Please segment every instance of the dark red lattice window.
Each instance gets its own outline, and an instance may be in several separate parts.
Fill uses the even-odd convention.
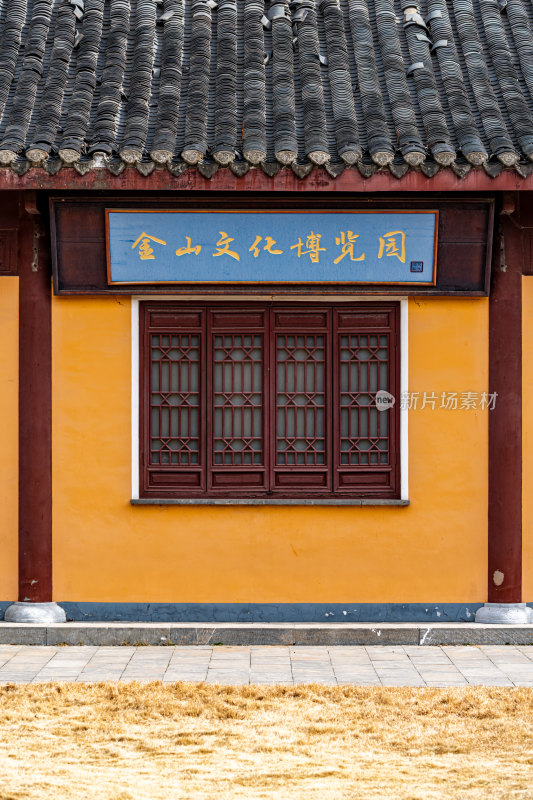
[[[376,392],[383,390],[399,396],[399,306],[395,303],[364,303],[339,306],[274,304],[193,306],[180,303],[141,303],[141,497],[243,497],[302,498],[399,497],[399,403],[388,409],[376,406]]]
[[[200,338],[198,334],[186,335],[182,334],[170,335],[152,335],[151,340],[151,408],[150,419],[151,463],[162,465],[187,465],[199,463],[200,443],[199,435],[200,427]]]

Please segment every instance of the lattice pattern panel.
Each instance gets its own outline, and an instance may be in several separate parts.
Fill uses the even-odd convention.
[[[214,335],[213,392],[214,407],[213,412],[213,460],[215,465],[249,466],[263,464],[263,337],[259,335]]]
[[[143,497],[201,497],[352,498],[399,497],[399,405],[384,411],[376,405],[376,393],[383,390],[399,396],[399,305],[395,303],[357,303],[334,306],[315,304],[212,304],[158,303],[141,303],[144,332],[140,338],[142,414],[140,465]]]
[[[199,335],[151,335],[151,395],[150,424],[151,454],[150,463],[154,465],[198,465],[200,461],[200,341]]]
[[[388,335],[342,335],[340,339],[340,459],[341,465],[381,465],[389,463],[388,410],[378,410],[375,403],[376,393],[380,390],[390,391],[389,384],[389,372],[390,344]]]
[[[277,335],[276,341],[276,465],[324,465],[326,461],[326,425],[325,421],[326,375],[326,351],[324,335]]]

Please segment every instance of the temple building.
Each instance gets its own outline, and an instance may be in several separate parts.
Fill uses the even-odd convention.
[[[19,621],[73,620],[311,622],[406,621],[533,622],[533,477],[533,195],[533,5],[525,0],[215,0],[0,0],[0,619]]]

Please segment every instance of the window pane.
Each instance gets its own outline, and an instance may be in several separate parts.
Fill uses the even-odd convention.
[[[334,493],[346,497],[389,497],[398,495],[398,409],[380,411],[376,405],[376,393],[382,389],[398,396],[399,345],[396,341],[399,318],[398,303],[293,304],[269,302],[195,304],[197,303],[142,301],[140,314],[145,321],[142,342],[142,423],[149,429],[141,436],[148,450],[140,455],[143,497],[271,497],[286,498],[327,497]]]
[[[260,335],[214,335],[213,391],[214,395],[213,426],[214,464],[235,466],[258,465],[263,464],[262,419],[263,388],[262,383],[263,358],[262,349],[264,338]]]
[[[326,454],[325,431],[325,335],[277,335],[276,340],[276,461],[277,465],[325,465]]]
[[[381,390],[390,391],[389,382],[389,336],[344,335],[340,336],[340,460],[342,465],[375,465],[388,463],[388,451],[389,447],[388,434],[388,410],[378,410],[375,404],[375,394]]]
[[[199,394],[200,372],[199,337],[195,335],[182,336],[178,335],[167,336],[152,335],[151,404],[151,464],[180,465],[199,464]]]

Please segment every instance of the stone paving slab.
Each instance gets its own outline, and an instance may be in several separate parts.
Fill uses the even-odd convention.
[[[371,645],[412,647],[438,645],[514,645],[527,646],[533,644],[533,625],[508,626],[504,625],[484,625],[473,623],[435,623],[430,625],[419,623],[202,623],[177,623],[169,624],[151,623],[89,622],[85,623],[75,622],[54,625],[16,624],[0,622],[0,645],[73,646],[140,646],[180,645],[185,647],[236,646],[253,646],[259,648],[276,645],[305,647],[309,650],[326,647]]]
[[[315,683],[327,685],[350,684],[365,686],[457,687],[466,686],[533,686],[533,647],[490,645],[466,647],[441,646],[411,647],[396,646],[322,647],[318,648],[277,646],[256,648],[252,646],[202,647],[147,647],[93,646],[68,648],[56,646],[2,645],[0,651],[0,684],[13,683],[72,681],[92,683],[106,681],[186,681],[236,685],[251,684],[272,684],[296,685]]]

